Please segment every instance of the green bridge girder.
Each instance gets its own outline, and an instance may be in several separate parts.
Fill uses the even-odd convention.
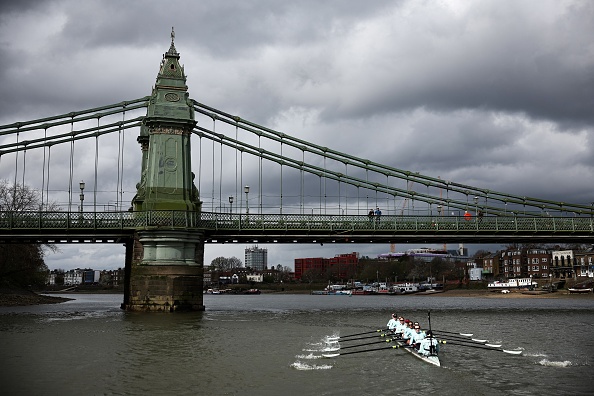
[[[593,217],[492,216],[476,217],[469,220],[455,216],[411,216],[387,215],[378,220],[361,215],[248,214],[180,211],[107,212],[28,212],[0,212],[0,240],[14,242],[21,240],[80,242],[94,242],[98,239],[112,238],[116,242],[124,238],[131,238],[134,232],[140,230],[193,230],[204,232],[205,242],[216,243],[319,243],[330,242],[340,243],[427,242],[503,243],[524,242],[573,242],[594,243],[594,221]]]

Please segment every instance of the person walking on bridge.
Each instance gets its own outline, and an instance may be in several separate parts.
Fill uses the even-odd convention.
[[[381,210],[377,207],[374,213],[375,217],[377,223],[379,223],[381,214],[382,214]]]

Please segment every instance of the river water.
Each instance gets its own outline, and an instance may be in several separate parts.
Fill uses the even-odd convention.
[[[67,295],[76,300],[65,303],[39,306],[0,308],[0,392],[4,395],[387,395],[410,393],[424,395],[594,395],[594,299],[580,296],[558,299],[532,298],[514,299],[422,296],[209,295],[205,296],[206,311],[198,313],[150,314],[125,312],[119,309],[122,295]],[[385,327],[392,311],[419,321],[426,326],[430,310],[432,329],[468,333],[493,343],[502,343],[505,349],[522,349],[522,355],[443,344],[440,355],[443,367],[433,367],[401,350],[393,349],[322,358],[327,336],[352,334]]]

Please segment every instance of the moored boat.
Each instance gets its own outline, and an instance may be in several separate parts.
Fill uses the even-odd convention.
[[[517,278],[513,279],[510,279],[506,281],[496,281],[488,283],[488,289],[495,289],[495,290],[499,289],[520,288],[524,288],[533,289],[538,286],[538,283],[533,281],[532,278]]]
[[[315,290],[310,292],[310,294],[315,295],[352,295],[352,294],[351,290]]]
[[[594,289],[592,288],[568,288],[569,293],[572,294],[581,294],[592,293]]]

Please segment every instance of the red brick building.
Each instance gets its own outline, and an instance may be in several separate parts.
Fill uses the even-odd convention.
[[[536,278],[549,278],[551,259],[551,251],[544,249],[528,249],[526,253],[527,275]]]
[[[294,260],[295,274],[295,279],[301,279],[304,273],[311,271],[320,274],[331,274],[339,279],[347,279],[351,277],[356,273],[359,262],[359,254],[356,252],[346,254],[339,254],[332,258],[324,258],[320,257],[312,258],[298,258]]]

